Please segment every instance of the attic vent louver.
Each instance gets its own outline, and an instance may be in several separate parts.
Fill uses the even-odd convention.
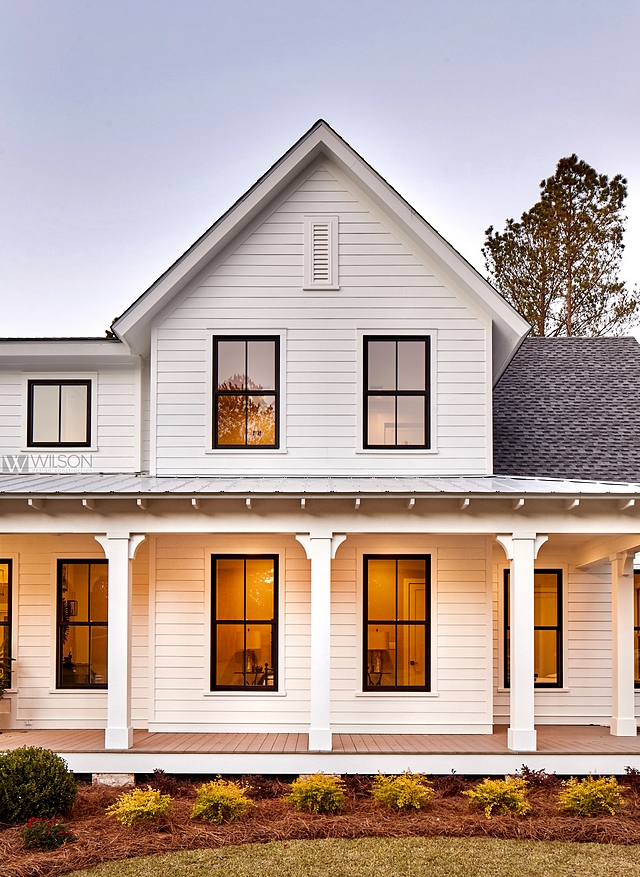
[[[304,284],[305,288],[338,289],[338,216],[305,216],[304,254],[305,270]]]

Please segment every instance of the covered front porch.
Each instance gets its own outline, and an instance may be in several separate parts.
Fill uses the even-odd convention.
[[[150,773],[157,768],[172,774],[297,774],[318,771],[345,774],[397,773],[407,770],[442,775],[452,773],[478,775],[513,773],[525,764],[530,768],[564,775],[587,774],[624,774],[626,767],[640,769],[640,737],[618,737],[611,735],[607,726],[537,726],[538,745],[536,753],[513,752],[507,745],[508,727],[496,725],[492,734],[464,735],[419,734],[334,734],[330,753],[309,752],[307,733],[153,733],[140,729],[134,730],[132,747],[126,751],[105,749],[103,732],[99,730],[40,730],[6,731],[0,737],[0,751],[24,746],[38,746],[51,749],[62,755],[75,773]]]

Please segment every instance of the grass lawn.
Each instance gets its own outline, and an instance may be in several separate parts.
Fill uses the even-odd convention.
[[[504,840],[489,838],[409,838],[326,839],[311,841],[304,840],[180,852],[114,862],[87,870],[76,871],[68,877],[209,877],[374,877],[521,877],[607,877],[611,875],[640,875],[640,847],[633,846]]]

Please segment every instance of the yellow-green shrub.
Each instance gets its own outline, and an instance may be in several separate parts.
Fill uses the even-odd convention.
[[[485,779],[474,788],[461,793],[469,798],[469,804],[476,804],[483,808],[486,818],[490,819],[494,808],[500,815],[511,811],[523,816],[532,809],[526,800],[527,784],[523,779],[514,777],[507,777],[503,780],[497,780]]]
[[[318,813],[335,812],[342,808],[345,801],[344,782],[338,777],[317,773],[306,777],[300,777],[293,782],[291,794],[286,798],[296,809],[307,810]]]
[[[400,775],[390,776],[379,774],[374,779],[373,797],[378,801],[390,807],[398,809],[407,809],[412,808],[419,810],[426,802],[432,798],[434,793],[430,783],[423,774],[412,774],[409,770]]]
[[[623,791],[614,776],[595,779],[591,776],[580,781],[573,777],[563,783],[564,789],[559,796],[558,809],[582,816],[593,816],[603,814],[613,815],[624,806],[625,802]]]
[[[216,823],[233,820],[244,816],[254,805],[246,794],[250,787],[243,787],[234,782],[219,778],[204,784],[197,790],[197,799],[191,811],[191,818],[201,818]]]
[[[107,808],[106,813],[115,817],[118,822],[127,827],[131,827],[145,820],[152,821],[160,818],[166,815],[170,809],[172,800],[170,795],[164,795],[149,786],[145,789],[139,788],[121,794],[111,806]]]

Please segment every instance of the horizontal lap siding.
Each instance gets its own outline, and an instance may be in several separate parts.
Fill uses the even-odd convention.
[[[288,473],[377,473],[381,462],[353,452],[361,439],[356,414],[359,395],[357,329],[374,333],[384,329],[405,333],[436,328],[438,334],[435,379],[438,454],[428,454],[418,463],[422,471],[437,473],[485,473],[487,469],[487,356],[485,330],[478,320],[325,168],[320,168],[280,206],[162,322],[158,329],[157,463],[159,473],[195,474],[242,470],[243,474]],[[214,329],[241,331],[287,329],[285,455],[231,456],[205,454],[209,439],[207,419],[207,348]],[[339,215],[340,290],[303,292],[303,216],[320,212]],[[414,473],[417,459],[391,455],[384,463],[387,473]]]
[[[309,695],[309,637],[310,567],[301,547],[293,541],[267,540],[262,544],[252,543],[250,553],[278,553],[280,561],[280,599],[282,606],[279,634],[280,642],[279,692],[282,696],[261,692],[241,694],[220,692],[209,694],[209,675],[210,671],[208,602],[206,593],[212,554],[247,553],[247,541],[230,536],[208,541],[197,538],[159,537],[156,544],[155,619],[154,721],[164,726],[199,725],[205,730],[254,728],[258,730],[305,729],[308,725]]]
[[[332,723],[334,730],[357,733],[371,732],[383,726],[387,731],[429,733],[430,727],[457,726],[463,731],[492,722],[489,712],[491,677],[487,582],[487,555],[485,539],[469,538],[463,548],[457,539],[445,539],[420,550],[430,552],[432,559],[432,616],[431,633],[435,640],[433,652],[432,687],[436,696],[422,697],[418,694],[362,694],[362,671],[363,663],[361,625],[362,613],[358,571],[364,553],[371,553],[367,547],[362,550],[346,545],[340,549],[333,565],[332,596]],[[412,553],[417,547],[394,539],[397,553]],[[385,554],[391,543],[385,541]]]
[[[591,571],[578,569],[571,565],[571,554],[543,554],[537,563],[538,568],[567,568],[564,604],[565,613],[563,658],[564,673],[563,690],[536,690],[535,697],[536,722],[543,724],[609,724],[611,713],[611,655],[611,576],[608,568]],[[499,622],[502,597],[502,570],[505,564],[501,558],[494,566],[494,596],[493,607],[494,629],[494,706],[495,722],[503,724],[509,721],[509,692],[500,691],[499,667],[502,649],[502,631]]]
[[[135,471],[138,439],[137,425],[140,415],[135,373],[132,368],[122,369],[100,369],[93,391],[97,393],[95,412],[97,420],[97,450],[78,449],[78,453],[91,456],[94,470],[105,472]],[[25,447],[27,407],[25,385],[22,373],[3,372],[0,376],[0,454],[19,454]],[[32,453],[42,457],[48,455],[46,450],[33,449]],[[61,453],[70,454],[76,453],[74,449],[60,448]],[[54,379],[59,375],[52,369],[49,376]],[[84,376],[87,372],[78,371],[79,376]],[[44,373],[37,371],[38,378]]]

